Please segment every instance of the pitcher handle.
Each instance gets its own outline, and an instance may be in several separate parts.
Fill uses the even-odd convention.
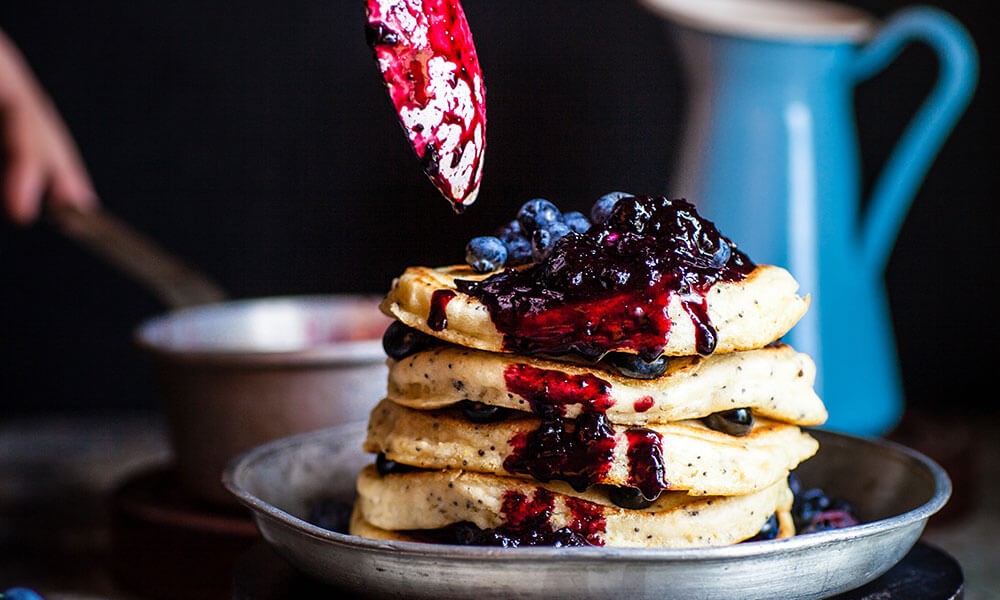
[[[873,272],[883,272],[910,204],[938,151],[970,100],[978,79],[978,57],[975,45],[966,29],[950,14],[935,8],[920,6],[901,10],[889,18],[873,39],[861,49],[853,65],[855,81],[867,79],[888,66],[905,46],[914,41],[923,41],[933,49],[939,59],[939,74],[933,88],[904,131],[875,182],[867,215],[863,222],[861,238],[862,258]]]

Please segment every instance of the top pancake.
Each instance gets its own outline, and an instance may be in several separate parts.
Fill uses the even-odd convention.
[[[494,324],[487,306],[475,297],[457,291],[455,281],[459,279],[481,280],[489,275],[477,274],[464,264],[449,267],[435,268],[419,266],[409,267],[396,279],[381,305],[382,311],[409,326],[448,342],[472,348],[495,352],[508,352],[503,335]],[[798,283],[788,271],[776,266],[758,265],[740,282],[719,282],[712,286],[706,295],[708,316],[717,333],[716,354],[760,348],[778,339],[790,330],[806,312],[810,297],[797,295]],[[667,356],[687,356],[697,354],[696,328],[680,299],[673,295],[666,310],[672,324],[662,353]],[[445,306],[446,325],[438,332],[428,325],[433,293],[439,290],[451,290],[456,294]],[[613,350],[625,352],[635,352],[627,346]]]

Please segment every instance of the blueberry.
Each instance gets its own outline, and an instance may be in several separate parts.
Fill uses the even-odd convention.
[[[571,232],[568,226],[560,222],[556,222],[546,228],[537,229],[533,232],[531,240],[532,254],[533,261],[540,262],[547,258],[550,253],[557,242]]]
[[[656,498],[650,499],[646,498],[642,492],[637,488],[626,486],[619,486],[617,487],[612,487],[609,493],[609,498],[615,505],[625,509],[638,510],[647,508],[655,502]]]
[[[531,241],[525,237],[519,237],[506,243],[508,255],[505,265],[511,267],[530,263],[533,258]]]
[[[522,205],[517,215],[517,219],[522,227],[527,232],[532,232],[539,229],[545,229],[560,221],[561,217],[561,211],[551,202],[544,199],[533,199]]]
[[[450,529],[450,533],[453,539],[453,543],[461,545],[482,545],[480,542],[483,536],[483,531],[473,523],[466,521],[454,524]]]
[[[568,226],[571,231],[578,233],[585,233],[591,227],[591,223],[587,217],[582,213],[578,211],[574,211],[563,214],[563,222]]]
[[[713,267],[722,268],[729,260],[731,256],[731,246],[726,240],[720,237],[719,240],[719,248],[713,253],[712,260]]]
[[[508,223],[498,228],[495,235],[502,241],[507,250],[507,257],[505,262],[505,266],[515,266],[525,264],[531,262],[531,245],[529,235],[522,228],[518,220],[514,219]]]
[[[800,492],[794,496],[792,511],[793,520],[795,521],[796,530],[800,532],[806,529],[817,515],[830,508],[833,500],[821,489],[817,488],[812,488]]]
[[[495,270],[503,266],[507,259],[508,251],[506,246],[498,237],[490,236],[479,236],[469,241],[466,247],[466,262],[478,273],[484,273]]]
[[[552,535],[545,539],[539,542],[539,545],[550,545],[556,547],[577,547],[590,545],[584,536],[568,527],[564,527],[557,530],[553,531]]]
[[[793,496],[799,496],[802,491],[802,485],[800,479],[796,473],[793,472],[789,474],[787,479],[789,487],[793,494]]]
[[[612,289],[624,287],[628,283],[632,276],[632,272],[628,268],[615,264],[607,266],[600,271],[600,278],[603,283],[605,288]]]
[[[798,533],[809,533],[829,529],[835,529],[857,524],[859,522],[850,503],[842,499],[829,496],[824,490],[817,488],[811,488],[796,494],[793,501],[792,516]]]
[[[604,220],[605,225],[618,232],[631,232],[639,234],[644,234],[654,215],[660,207],[657,199],[646,197],[639,198],[635,197],[625,197],[618,201],[610,213]]]
[[[347,533],[352,509],[351,504],[333,499],[323,499],[316,503],[310,511],[308,521],[314,525],[332,531],[343,533]]]
[[[495,236],[505,243],[514,238],[519,237],[524,237],[524,231],[520,223],[517,219],[514,219],[496,229]]]
[[[623,352],[608,353],[604,360],[620,374],[626,377],[638,379],[654,379],[660,377],[666,370],[668,366],[668,357],[662,356],[651,362],[646,362],[637,355]]]
[[[387,355],[394,359],[399,360],[417,352],[433,346],[437,343],[435,338],[408,326],[398,320],[392,322],[387,328],[383,335],[382,340],[383,349]]]
[[[479,531],[473,544],[479,546],[490,546],[506,548],[519,547],[521,543],[519,539],[508,535],[497,529],[485,529]]]
[[[468,420],[474,423],[491,423],[499,421],[505,418],[510,411],[506,408],[469,400],[464,400],[458,403],[458,406]]]
[[[776,514],[772,514],[765,523],[757,534],[753,537],[746,541],[759,541],[775,539],[780,531],[780,526]]]
[[[379,452],[376,457],[375,465],[379,473],[382,475],[405,473],[413,470],[413,467],[388,459],[383,452]]]
[[[754,421],[752,412],[747,408],[739,408],[737,409],[714,413],[708,416],[703,419],[704,424],[711,429],[734,436],[741,437],[747,435],[753,427]]]
[[[611,192],[598,199],[592,206],[590,210],[590,219],[593,224],[603,224],[619,200],[624,197],[629,197],[633,195],[623,192]]]

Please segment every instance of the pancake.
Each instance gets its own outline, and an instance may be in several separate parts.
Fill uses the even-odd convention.
[[[495,326],[488,308],[478,298],[456,291],[455,279],[480,280],[488,276],[474,273],[468,266],[461,265],[435,269],[421,266],[408,267],[393,283],[381,306],[383,312],[420,331],[458,345],[494,352],[502,352],[508,349],[504,336]],[[809,306],[809,297],[797,295],[798,283],[789,272],[777,266],[759,265],[740,282],[718,282],[706,293],[707,315],[717,334],[716,353],[730,352],[760,348],[780,338],[803,316]],[[668,356],[686,356],[698,354],[698,335],[694,324],[678,295],[672,295],[666,310],[672,324],[662,353]],[[439,331],[428,324],[435,291],[447,290],[455,294],[444,307],[445,325]],[[624,345],[610,350],[634,352],[630,347]]]
[[[390,531],[376,527],[364,519],[358,510],[354,510],[350,515],[349,530],[352,535],[373,539],[389,541],[422,542],[427,541],[427,532]],[[780,539],[793,537],[795,533],[793,518],[789,510],[780,510],[775,513],[778,523],[779,531],[775,538]]]
[[[738,437],[710,429],[697,420],[654,425],[641,429],[618,425],[609,430],[610,457],[601,464],[588,464],[581,478],[589,484],[629,486],[634,484],[658,465],[662,465],[662,481],[670,490],[682,490],[694,495],[740,495],[754,492],[787,477],[789,472],[817,451],[818,444],[815,439],[795,426],[757,418],[748,435]],[[390,461],[427,469],[459,469],[509,476],[530,476],[523,468],[537,458],[521,443],[540,428],[541,420],[527,413],[514,413],[496,423],[478,424],[467,421],[460,410],[414,411],[384,399],[372,412],[363,449],[369,453],[383,453]],[[566,469],[573,473],[573,465],[602,452],[593,450],[604,441],[591,435],[587,449],[581,444],[572,445],[566,455]],[[648,452],[641,452],[647,443],[646,431],[655,433],[659,440]],[[631,442],[628,431],[641,435]],[[508,471],[505,465],[518,472]]]
[[[678,548],[729,545],[754,537],[774,513],[782,514],[782,534],[791,535],[788,516],[794,496],[784,480],[752,494],[724,497],[714,496],[694,497],[674,492],[665,493],[649,508],[638,510],[621,509],[612,504],[605,493],[596,489],[581,493],[557,482],[541,484],[519,479],[457,470],[413,472],[380,476],[374,465],[368,465],[360,472],[350,533],[374,538],[387,531],[389,539],[413,539],[413,530],[436,530],[460,523],[471,523],[483,530],[498,530],[509,537],[520,535],[543,542],[560,529],[566,528],[594,545],[621,547],[659,547]]]
[[[733,408],[751,408],[755,414],[776,420],[805,426],[821,424],[827,419],[827,411],[813,388],[816,368],[809,356],[782,343],[759,349],[700,357],[680,357],[671,359],[667,371],[657,379],[643,380],[624,377],[614,372],[569,363],[473,350],[449,345],[433,348],[389,363],[387,394],[393,402],[417,409],[441,408],[463,400],[470,400],[523,411],[531,411],[531,402],[561,402],[568,417],[575,417],[587,402],[594,402],[595,387],[605,390],[598,398],[611,422],[626,424],[657,423],[699,418]],[[581,391],[577,402],[573,397],[580,384],[588,384],[590,389]],[[559,387],[571,388],[563,396],[552,400]],[[526,372],[544,385],[524,381]]]

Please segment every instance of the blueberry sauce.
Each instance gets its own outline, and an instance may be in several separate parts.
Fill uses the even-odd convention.
[[[629,485],[639,490],[646,499],[655,499],[667,487],[662,449],[662,440],[659,434],[651,430],[643,428],[632,428],[625,433],[629,443],[627,454],[629,461]]]
[[[534,430],[517,434],[510,442],[512,450],[504,462],[504,468],[511,473],[527,474],[541,481],[563,480],[580,492],[604,479],[610,469],[616,445],[614,430],[605,413],[615,402],[609,395],[611,385],[592,374],[572,375],[556,370],[541,369],[523,364],[511,364],[505,370],[504,376],[508,391],[523,397],[540,420],[539,426]],[[667,486],[664,475],[661,440],[659,434],[647,429],[635,428],[627,431],[629,470],[629,484],[641,490],[646,497],[654,498]],[[565,417],[569,405],[578,405],[581,411],[575,419]]]
[[[541,405],[555,406],[560,415],[564,415],[566,407],[570,405],[580,405],[582,411],[604,413],[615,404],[614,399],[610,397],[611,384],[591,373],[572,375],[559,370],[538,368],[530,365],[517,363],[508,365],[503,373],[507,390],[526,399],[536,413]]]
[[[742,281],[755,265],[711,224],[699,216],[692,204],[682,199],[671,200],[665,197],[638,196],[621,199],[607,220],[583,233],[570,233],[558,241],[546,259],[519,269],[508,269],[480,281],[457,280],[457,289],[480,299],[489,309],[492,321],[504,336],[505,349],[516,353],[561,355],[576,353],[594,361],[610,351],[632,351],[649,363],[657,359],[668,342],[672,323],[666,309],[672,298],[677,297],[696,327],[696,351],[704,356],[714,351],[718,339],[708,315],[706,294],[713,283]]]
[[[433,292],[430,303],[430,308],[427,323],[428,327],[434,331],[443,331],[447,326],[447,321],[446,308],[448,304],[456,295],[454,291],[446,289],[441,289]]]
[[[457,0],[423,0],[417,1],[367,0],[366,40],[374,53],[392,102],[425,172],[458,213],[476,198],[481,181],[485,140],[485,88],[476,50],[464,11]]]
[[[655,404],[655,400],[650,396],[644,396],[634,401],[633,408],[635,411],[640,413],[645,412],[652,408]]]
[[[571,518],[566,525],[557,529],[551,521],[555,505],[555,495],[547,490],[538,489],[530,500],[525,494],[515,490],[505,492],[501,510],[505,522],[495,529],[481,529],[469,522],[458,523],[439,529],[406,532],[419,541],[472,545],[510,547],[531,546],[604,546],[603,535],[606,529],[606,522],[598,505],[567,496],[564,500]]]
[[[567,527],[572,531],[584,536],[584,538],[590,545],[603,546],[604,542],[602,536],[606,529],[606,520],[603,515],[600,506],[577,498],[566,497],[564,501],[571,514],[572,519]]]
[[[546,539],[553,533],[559,534],[560,530],[555,530],[551,521],[555,502],[555,495],[548,490],[538,489],[530,500],[521,492],[510,490],[505,493],[501,511],[505,518],[505,522],[502,528],[520,540],[528,541],[530,545],[550,545]],[[594,545],[603,545],[602,535],[607,524],[598,505],[570,497],[564,497],[571,519],[565,528],[578,535],[587,543]]]

